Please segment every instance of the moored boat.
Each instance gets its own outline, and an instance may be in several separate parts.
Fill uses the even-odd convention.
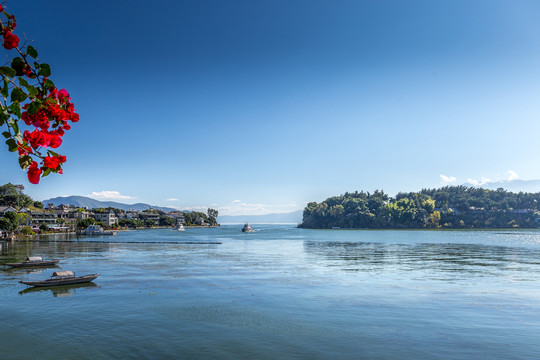
[[[116,231],[105,231],[101,226],[97,225],[91,225],[81,232],[82,235],[117,235]]]
[[[63,285],[85,283],[90,282],[97,278],[101,274],[92,274],[80,276],[76,276],[72,271],[58,271],[54,272],[50,279],[35,281],[18,281],[20,283],[31,286],[37,286],[41,287],[48,286],[54,286]]]
[[[185,231],[185,226],[184,228],[183,224],[180,224],[178,225],[174,228],[176,231]]]
[[[246,223],[242,229],[242,232],[254,232],[253,228],[247,223]]]
[[[53,266],[57,264],[60,260],[61,259],[43,260],[41,256],[40,258],[39,256],[36,256],[32,257],[27,257],[26,261],[14,263],[8,263],[4,264],[7,266],[14,267],[30,267],[49,266]]]

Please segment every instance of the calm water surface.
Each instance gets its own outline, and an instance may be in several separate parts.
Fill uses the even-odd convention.
[[[47,278],[58,268],[0,271],[0,359],[372,359],[538,359],[540,352],[540,231],[330,231],[298,229],[288,225],[255,225],[256,233],[241,233],[239,225],[210,229],[189,229],[184,232],[157,230],[123,232],[114,237],[85,238],[75,242],[61,238],[35,242],[2,243],[0,262],[8,262],[32,255],[62,259],[60,268],[80,274],[102,273],[93,284],[28,291],[18,280],[35,280]]]

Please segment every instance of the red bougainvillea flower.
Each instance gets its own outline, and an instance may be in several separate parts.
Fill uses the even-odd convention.
[[[4,35],[4,43],[3,45],[5,49],[9,50],[17,47],[19,43],[19,37],[15,35],[10,31],[5,31],[3,37]]]
[[[37,162],[33,161],[31,165],[28,168],[28,178],[30,183],[34,184],[38,184],[40,180],[40,178],[42,171],[38,166]]]
[[[0,12],[3,12],[4,10],[3,6],[1,4],[0,6]]]
[[[62,89],[58,91],[58,98],[61,103],[66,103],[71,99],[67,90],[63,89]]]
[[[41,146],[48,146],[49,142],[47,136],[42,132],[37,129],[31,132],[30,133],[27,129],[23,135],[23,139],[28,143],[29,143],[31,147],[35,149]]]
[[[54,170],[58,170],[59,166],[66,161],[66,157],[64,156],[56,156],[50,157],[52,156],[46,156],[43,160],[45,166]]]
[[[50,147],[54,148],[58,148],[62,143],[61,135],[59,134],[57,130],[47,133]]]
[[[49,117],[45,111],[44,109],[40,109],[37,113],[33,115],[29,115],[26,111],[23,112],[21,117],[24,122],[28,125],[32,125],[39,128],[46,130],[50,127]],[[27,105],[26,103],[25,106]]]

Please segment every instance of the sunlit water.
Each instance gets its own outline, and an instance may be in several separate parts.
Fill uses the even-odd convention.
[[[241,233],[238,225],[211,229],[163,230],[120,232],[118,236],[32,242],[2,243],[1,262],[17,260],[30,255],[62,259],[60,268],[81,274],[100,273],[100,277],[91,285],[29,290],[17,281],[45,279],[59,268],[0,271],[0,359],[392,359],[538,359],[540,355],[540,231],[331,231],[298,229],[288,225],[254,225],[255,233]]]

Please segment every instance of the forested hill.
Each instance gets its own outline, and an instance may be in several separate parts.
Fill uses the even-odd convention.
[[[320,203],[310,201],[304,210],[302,227],[327,229],[333,228],[406,229],[431,228],[537,228],[540,224],[540,193],[513,193],[502,189],[492,190],[462,186],[455,186],[436,189],[424,189],[420,192],[398,193],[394,199],[382,191],[346,193],[340,196],[331,197]]]

